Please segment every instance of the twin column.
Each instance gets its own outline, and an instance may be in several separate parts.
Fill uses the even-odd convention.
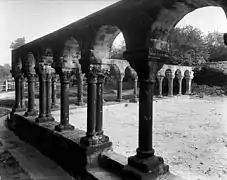
[[[87,80],[88,86],[87,107],[87,131],[86,136],[81,139],[81,144],[88,146],[90,146],[109,141],[108,137],[103,135],[103,87],[105,78],[105,74],[101,72],[100,73],[96,73],[96,72],[91,71],[88,73]]]

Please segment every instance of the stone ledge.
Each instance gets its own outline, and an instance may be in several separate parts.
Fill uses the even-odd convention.
[[[34,117],[25,117],[17,113],[11,114],[10,119],[7,123],[8,127],[13,130],[16,135],[21,139],[30,144],[34,146],[41,152],[53,160],[69,173],[71,175],[75,177],[80,176],[81,178],[89,176],[93,177],[86,169],[90,167],[97,166],[98,156],[103,150],[102,148],[97,148],[91,149],[81,146],[79,142],[80,142],[81,137],[85,136],[85,132],[81,130],[77,129],[70,131],[58,132],[54,131],[54,127],[59,123],[54,121],[50,122],[41,123],[37,124]],[[105,149],[112,148],[109,147]]]

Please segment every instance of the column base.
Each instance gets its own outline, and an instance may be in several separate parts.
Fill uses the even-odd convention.
[[[129,102],[136,103],[138,102],[138,98],[132,98],[132,100],[131,98]]]
[[[46,119],[48,122],[53,121],[55,120],[53,116],[52,115],[48,115],[47,114]]]
[[[182,96],[182,94],[177,94],[177,96]]]
[[[40,116],[42,117],[37,117],[35,120],[36,123],[40,123],[47,122],[47,118],[44,116]]]
[[[169,97],[173,97],[173,95],[166,95]]]
[[[25,112],[24,116],[36,116],[37,115],[37,111],[35,110],[31,110],[33,111],[29,111]]]
[[[76,103],[77,106],[81,106],[85,105],[85,103],[81,101],[80,101]]]
[[[118,99],[118,98],[114,101],[118,102],[122,102],[123,99]]]
[[[163,98],[163,96],[162,95],[158,95],[157,98]]]
[[[26,108],[12,108],[12,112],[14,113],[15,112],[19,112],[26,111]]]
[[[81,147],[85,148],[87,153],[88,154],[89,154],[99,151],[109,148],[112,146],[112,142],[109,141],[109,137],[104,135],[97,135],[99,136],[87,137],[88,136],[83,137],[80,139],[80,143]]]
[[[186,92],[185,95],[191,95],[191,92]]]
[[[52,104],[51,107],[51,109],[54,109],[57,108],[55,109],[59,108],[59,105],[55,104]]]
[[[16,128],[16,123],[13,117],[13,116],[15,112],[11,111],[10,114],[10,118],[9,118],[7,126],[10,128],[8,129],[15,130]],[[18,111],[17,110],[17,112],[18,112]]]
[[[165,164],[163,159],[164,158],[153,155],[152,157],[146,158],[140,158],[137,156],[133,156],[128,158],[128,165],[127,165],[123,168],[122,177],[123,175],[123,180],[146,180],[153,179],[159,176],[164,174],[169,173],[169,166]]]
[[[65,125],[60,124],[56,126],[55,127],[55,131],[62,132],[63,131],[70,130],[74,130],[75,127],[69,124],[65,124]]]

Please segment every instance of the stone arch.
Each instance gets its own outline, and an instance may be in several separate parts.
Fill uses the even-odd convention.
[[[120,80],[122,77],[121,71],[120,71],[119,67],[115,64],[111,64],[110,67],[110,74],[112,77],[113,75],[116,80]]]
[[[151,30],[150,37],[154,39],[158,39],[166,41],[170,32],[183,17],[197,9],[203,8],[211,6],[222,7],[222,8],[225,12],[226,13],[225,9],[221,2],[221,1],[210,0],[198,1],[192,1],[187,0],[183,1],[174,1],[174,3],[164,4],[163,4],[162,8],[158,14],[155,18],[155,19],[151,26]]]
[[[135,70],[130,66],[127,66],[125,69],[125,77],[130,78],[133,80],[137,79],[137,74]]]
[[[115,39],[121,32],[121,30],[116,26],[107,25],[103,25],[98,31],[95,38],[93,49],[93,53],[97,61],[101,61],[102,59],[106,59],[110,58],[110,50]]]

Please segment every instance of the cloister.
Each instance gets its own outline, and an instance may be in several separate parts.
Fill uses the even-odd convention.
[[[95,166],[106,166],[117,174],[123,179],[154,179],[161,175],[168,175],[174,177],[169,171],[169,166],[165,164],[163,158],[156,156],[152,141],[153,125],[153,99],[155,82],[158,83],[158,96],[163,96],[163,81],[168,80],[168,96],[173,96],[174,78],[178,83],[178,95],[182,95],[182,79],[185,78],[186,84],[186,94],[190,94],[193,75],[192,67],[172,65],[170,63],[169,45],[166,40],[171,29],[187,14],[195,9],[211,5],[220,6],[225,10],[227,6],[225,1],[206,0],[188,1],[177,1],[123,0],[104,9],[45,36],[24,45],[12,51],[12,74],[15,80],[16,92],[15,106],[12,110],[8,126],[21,138],[37,147],[42,152],[54,160],[71,174],[82,179],[98,179],[90,169]],[[137,80],[139,84],[139,118],[139,138],[139,143],[135,155],[128,158],[127,164],[121,164],[120,155],[115,159],[111,153],[113,152],[111,138],[102,130],[103,118],[103,86],[106,76],[111,72],[116,76],[118,88],[117,101],[122,101],[122,80],[126,75],[132,78],[134,82],[134,95],[133,101],[137,103]],[[71,125],[69,121],[69,87],[70,79],[74,74],[78,79],[78,105],[83,104],[83,79],[85,75],[87,79],[87,130],[84,132]],[[125,37],[126,47],[124,54],[124,60],[118,59],[110,59],[110,48],[115,38],[121,31]],[[61,119],[60,124],[55,121],[51,113],[51,109],[56,106],[56,73],[60,78],[61,88],[60,107]],[[35,108],[35,80],[38,75],[39,82],[39,112]],[[25,77],[28,81],[28,108],[24,106],[24,89]]]

